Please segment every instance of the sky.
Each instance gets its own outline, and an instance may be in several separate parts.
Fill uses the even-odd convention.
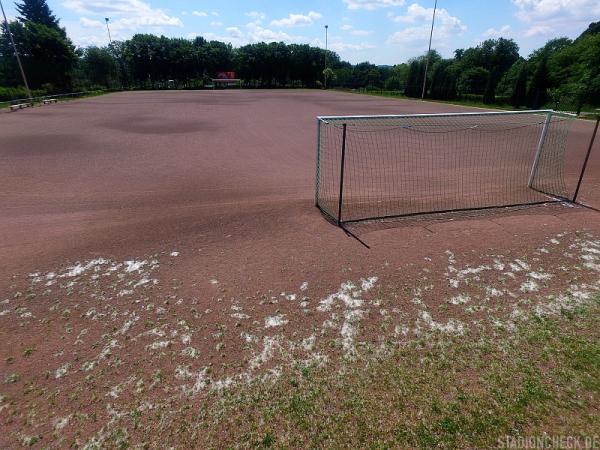
[[[398,64],[427,51],[434,0],[302,0],[227,0],[223,1],[187,0],[48,0],[49,5],[77,46],[105,45],[109,42],[104,18],[109,17],[112,40],[126,39],[137,33],[163,34],[167,36],[192,38],[197,36],[228,42],[237,47],[248,43],[278,41],[289,43],[306,43],[325,48],[325,26],[328,26],[328,48],[337,52],[342,59],[355,63],[369,61],[375,64]],[[446,57],[452,56],[455,49],[474,46],[488,38],[512,38],[519,44],[521,56],[526,56],[552,38],[566,36],[574,39],[593,21],[600,21],[600,0],[438,0],[432,47]],[[12,0],[3,0],[10,20],[16,14]]]

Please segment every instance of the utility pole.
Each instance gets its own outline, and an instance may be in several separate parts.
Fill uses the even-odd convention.
[[[427,78],[428,68],[429,63],[430,59],[432,39],[433,32],[434,28],[435,18],[437,6],[437,0],[435,0],[434,8],[433,13],[431,29],[430,33],[429,46],[426,59],[425,71],[424,76],[421,99],[423,100],[425,95]]]
[[[324,83],[324,88],[327,89],[327,71],[326,73],[328,62],[328,25],[325,25],[325,44],[326,49],[325,58],[325,64]]]
[[[2,12],[7,32],[9,36],[17,61],[21,74],[28,98],[30,102],[34,102],[32,96],[29,86],[21,60],[16,46],[14,40],[1,0],[0,1],[0,8]]]
[[[109,21],[111,20],[107,17],[108,18],[105,18],[106,25],[108,34],[109,42],[112,46],[111,32],[110,34]]]

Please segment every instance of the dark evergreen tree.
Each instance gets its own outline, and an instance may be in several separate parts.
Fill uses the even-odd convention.
[[[596,22],[592,22],[588,27],[577,39],[578,40],[579,40],[584,37],[595,34],[599,34],[600,32],[600,21]]]
[[[525,64],[523,64],[518,74],[518,76],[513,88],[513,90],[510,98],[510,102],[513,107],[518,108],[526,104],[527,90],[527,70]]]
[[[22,2],[16,4],[16,8],[20,15],[20,21],[29,21],[47,26],[47,27],[59,29],[59,21],[52,13],[46,1],[47,0],[22,0]]]
[[[418,59],[414,59],[410,62],[409,69],[405,90],[405,95],[412,97],[420,97],[422,88],[424,66],[422,62]]]
[[[495,80],[496,76],[495,74],[496,70],[492,70],[488,75],[484,92],[483,97],[483,104],[491,104],[495,103],[495,88],[497,84]]]
[[[63,91],[71,89],[71,77],[77,58],[74,46],[67,37],[65,30],[60,28],[57,20],[48,7],[45,0],[24,0],[15,6],[21,15],[17,21],[11,22],[9,26],[20,54],[31,88],[37,88],[44,87],[52,91]],[[5,25],[0,40],[0,55],[11,55],[1,69],[2,83],[15,86],[21,84],[18,66],[12,52]]]
[[[449,59],[447,60],[443,60],[439,62],[434,66],[431,79],[430,97],[436,99],[444,99],[444,100],[456,98],[456,74],[453,65],[455,60]]]
[[[527,106],[533,109],[538,109],[547,102],[547,91],[549,82],[548,63],[547,55],[543,55],[538,63],[531,82],[527,96]]]

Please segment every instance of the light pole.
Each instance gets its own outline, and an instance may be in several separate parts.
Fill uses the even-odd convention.
[[[0,8],[2,11],[3,16],[7,32],[9,36],[17,61],[21,74],[28,98],[31,103],[33,100],[29,86],[21,60],[11,32],[3,6],[1,0],[0,1]]]
[[[112,46],[112,41],[110,32],[109,23],[110,19],[109,18],[105,18],[106,25],[108,34],[109,42]]]
[[[431,48],[432,40],[432,36],[434,28],[435,18],[437,6],[437,0],[435,0],[434,8],[433,13],[431,29],[429,42],[429,46],[426,59],[425,71],[424,76],[421,99],[423,100],[424,98],[426,87],[428,67],[430,59]]]
[[[327,89],[327,73],[328,53],[328,25],[325,25],[325,45],[326,49],[325,58],[325,62],[324,81],[324,88]]]
[[[112,40],[109,25],[110,20],[107,16],[105,19],[108,35],[109,41],[109,45],[112,51],[116,55],[118,55],[116,50],[112,45]],[[121,71],[122,67],[121,64],[121,60],[119,56],[112,56],[117,60],[118,70],[119,83],[121,83],[121,89],[123,86],[121,75]]]

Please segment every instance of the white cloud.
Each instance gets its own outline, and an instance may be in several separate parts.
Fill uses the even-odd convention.
[[[301,14],[291,14],[286,18],[271,21],[271,26],[282,27],[289,27],[309,25],[313,24],[317,20],[322,18],[322,14],[312,11],[305,15]]]
[[[600,3],[596,0],[511,0],[518,8],[517,16],[522,20],[530,22],[537,20],[542,20],[561,17],[562,16],[588,21],[597,20],[600,15]]]
[[[81,17],[80,19],[80,23],[83,27],[88,28],[104,28],[104,24],[102,22],[94,20],[91,20],[85,17]]]
[[[343,0],[344,4],[349,8],[347,9],[356,10],[361,9],[370,10],[374,10],[382,8],[392,7],[403,6],[406,0]]]
[[[376,48],[373,44],[363,43],[356,44],[340,42],[334,42],[329,45],[331,50],[338,52],[353,51],[357,51]]]
[[[66,8],[80,15],[79,20],[65,20],[61,23],[67,28],[69,35],[77,46],[102,45],[108,44],[108,37],[106,31],[105,17],[110,18],[110,27],[112,38],[116,40],[126,39],[136,32],[143,31],[159,34],[166,33],[166,28],[184,27],[180,17],[171,16],[161,9],[152,7],[148,2],[140,0],[65,0],[62,4]]]
[[[184,25],[178,17],[170,16],[160,9],[154,8],[147,3],[141,0],[66,0],[62,3],[64,7],[80,14],[93,15],[102,17],[119,18],[118,20],[125,20],[125,24],[132,27],[151,26],[174,26],[181,27]]]
[[[293,36],[281,31],[276,31],[265,28],[256,23],[250,23],[247,25],[248,31],[248,36],[249,42],[284,42],[288,43],[295,42],[302,42],[306,40],[306,38],[301,36]]]
[[[510,26],[511,25],[505,25],[500,28],[501,29],[490,28],[486,30],[483,34],[483,37],[488,38],[508,37],[512,35],[512,30]]]
[[[104,19],[102,21],[96,20],[92,20],[86,17],[80,17],[79,19],[71,20],[64,20],[60,22],[68,31],[69,36],[76,46],[84,47],[89,46],[104,46],[109,44],[108,36]],[[111,34],[113,39],[121,39],[120,32],[111,28]]]
[[[373,34],[373,31],[370,30],[354,29],[353,25],[345,24],[341,26],[340,25],[340,30],[345,31],[352,35],[357,36],[367,36]]]
[[[548,35],[553,32],[553,28],[549,26],[543,25],[534,25],[529,28],[525,33],[525,37],[542,36]]]
[[[244,28],[236,27],[229,27],[225,30],[227,35],[221,35],[211,32],[203,33],[203,37],[209,40],[217,40],[229,43],[237,47],[252,43],[263,42],[274,42],[297,43],[302,43],[307,42],[308,38],[304,36],[299,36],[291,35],[282,31],[272,30],[261,26],[259,22],[250,22]]]
[[[245,13],[246,16],[251,18],[255,20],[261,21],[265,19],[266,18],[266,14],[263,12],[254,11],[250,11]]]
[[[368,43],[351,43],[345,42],[338,37],[334,37],[330,40],[328,49],[340,53],[359,52],[359,51],[371,49],[376,48],[376,46]],[[323,48],[325,47],[325,43],[320,39],[314,39],[309,43],[313,46]]]
[[[530,37],[540,35],[561,34],[568,34],[575,33],[576,36],[587,27],[590,22],[598,20],[600,16],[600,1],[596,0],[512,0],[512,2],[517,8],[516,16],[523,22],[528,24],[529,28],[525,31],[525,36]]]
[[[215,21],[211,21],[209,25],[215,27],[220,27],[224,25],[223,22]]]
[[[394,22],[411,24],[416,23],[430,23],[433,15],[433,8],[425,8],[415,2],[408,7],[405,15],[394,15],[391,13],[387,14]],[[438,8],[436,12],[436,27],[442,26],[446,28],[453,28],[458,30],[465,31],[466,27],[462,23],[459,18],[450,15],[446,9],[442,8]]]
[[[201,11],[194,11],[193,10],[192,15],[199,17],[206,17],[209,15],[205,12]]]
[[[389,36],[387,43],[392,44],[405,45],[409,44],[413,44],[416,42],[422,42],[427,39],[429,35],[429,31],[421,27],[410,27],[397,32],[396,32]]]
[[[400,15],[388,14],[388,17],[395,22],[410,25],[411,26],[394,33],[388,38],[387,42],[391,44],[398,44],[407,45],[421,43],[429,39],[431,23],[433,12],[433,8],[425,8],[414,2],[407,9],[406,14]],[[434,39],[438,41],[439,46],[448,46],[446,42],[439,43],[442,40],[446,41],[451,37],[455,35],[461,35],[467,29],[458,17],[453,16],[445,9],[441,8],[436,11],[436,22],[433,35]]]
[[[115,32],[113,38],[120,38],[125,35],[118,31],[134,31],[146,28],[158,29],[165,25],[178,26],[182,27],[183,25],[176,22],[169,22],[165,23],[158,18],[150,16],[142,16],[138,17],[129,17],[116,20],[111,20],[110,25],[111,32]],[[80,24],[85,28],[105,29],[105,25],[104,21],[94,20],[84,17],[80,17]]]
[[[241,39],[243,36],[243,34],[241,30],[237,27],[228,27],[226,30],[231,38],[237,39]]]
[[[97,0],[93,1],[77,0],[66,0],[62,3],[64,7],[80,14],[100,17],[102,21],[96,21],[82,17],[81,25],[87,28],[97,28],[97,22],[102,23],[104,17],[111,17],[111,30],[118,30],[122,29],[135,30],[145,27],[159,27],[170,26],[181,27],[184,25],[178,17],[170,16],[160,9],[154,8],[147,3],[141,0]]]

